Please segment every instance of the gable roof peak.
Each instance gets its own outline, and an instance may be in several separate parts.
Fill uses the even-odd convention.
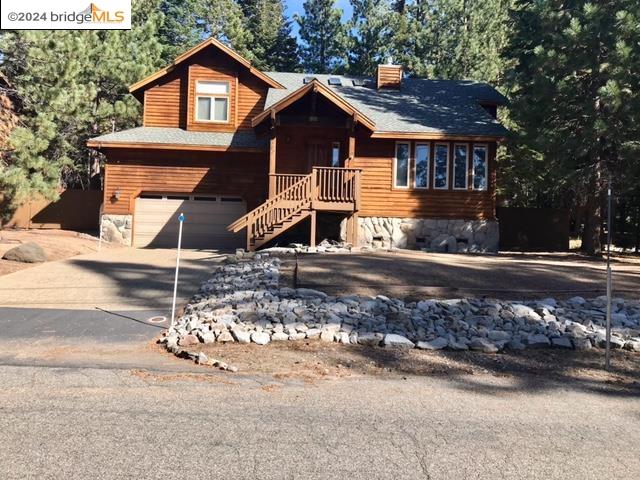
[[[166,75],[172,71],[180,64],[194,55],[208,47],[213,46],[249,70],[254,75],[259,78],[272,88],[284,88],[281,84],[253,66],[250,61],[228,46],[219,40],[213,37],[209,37],[197,45],[175,58],[171,64],[160,70],[135,83],[129,87],[129,92],[134,94],[142,89],[152,82]]]

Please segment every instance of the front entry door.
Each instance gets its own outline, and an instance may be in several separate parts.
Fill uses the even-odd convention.
[[[306,147],[307,153],[307,171],[309,174],[312,170],[312,167],[325,167],[330,166],[329,143],[326,141],[316,141],[312,140],[307,143]]]

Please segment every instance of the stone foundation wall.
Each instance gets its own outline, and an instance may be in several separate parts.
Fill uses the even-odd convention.
[[[359,239],[360,245],[375,248],[392,248],[423,249],[431,251],[452,253],[459,252],[497,252],[498,248],[499,234],[498,222],[493,220],[429,219],[381,217],[360,217],[359,222]],[[341,229],[341,239],[346,240],[346,220],[342,220]]]
[[[102,231],[101,229],[102,240],[108,242],[131,246],[132,242],[132,215],[123,215],[103,214],[102,217]]]

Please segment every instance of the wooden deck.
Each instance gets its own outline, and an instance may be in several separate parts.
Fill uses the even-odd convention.
[[[357,213],[360,207],[361,173],[360,169],[321,167],[313,167],[311,174],[272,174],[270,180],[275,189],[274,194],[265,202],[239,219],[228,227],[228,231],[237,232],[245,228],[247,229],[247,250],[255,250],[306,218],[311,216],[311,246],[315,246],[316,212],[350,212],[347,236],[350,243],[357,243]]]

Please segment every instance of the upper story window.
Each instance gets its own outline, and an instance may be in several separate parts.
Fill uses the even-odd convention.
[[[474,145],[473,152],[473,190],[487,190],[488,182],[488,168],[487,145]]]
[[[468,171],[468,149],[467,144],[455,144],[454,149],[454,172],[453,176],[454,184],[454,189],[460,189],[465,190],[467,189]]]
[[[196,121],[227,123],[229,120],[229,97],[230,89],[229,82],[217,81],[196,81]]]
[[[449,185],[448,186],[449,152],[449,148],[448,144],[435,144],[434,165],[434,188],[439,189],[447,189]]]
[[[332,143],[332,151],[331,166],[334,167],[340,167],[340,144],[339,142],[336,142]]]
[[[415,146],[415,176],[414,180],[415,188],[428,188],[429,165],[430,155],[430,145],[417,143]]]
[[[396,149],[394,161],[394,187],[399,188],[409,188],[409,168],[410,146],[410,142],[396,142]]]

